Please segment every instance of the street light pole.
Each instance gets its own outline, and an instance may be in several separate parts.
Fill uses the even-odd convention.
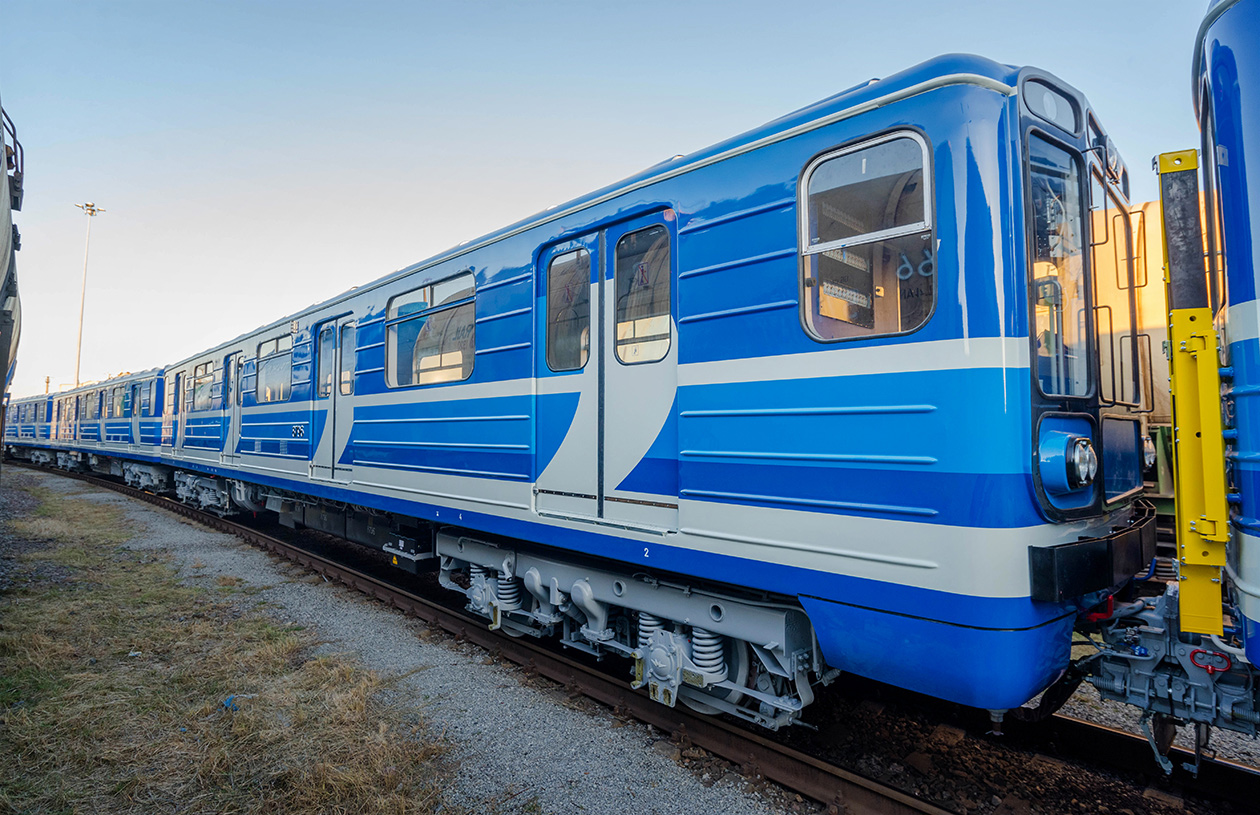
[[[88,255],[90,244],[90,237],[92,218],[105,209],[97,207],[94,203],[89,202],[82,204],[74,204],[89,216],[85,246],[84,264],[81,295],[74,383],[76,388],[80,385],[80,371],[81,349],[83,329],[86,286],[88,266]]]

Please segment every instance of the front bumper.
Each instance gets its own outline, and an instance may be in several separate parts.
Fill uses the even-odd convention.
[[[1033,601],[1062,602],[1116,586],[1148,567],[1156,553],[1155,509],[1149,502],[1137,500],[1133,517],[1127,526],[1114,528],[1110,535],[1097,538],[1085,538],[1075,542],[1046,547],[1029,547],[1031,594]]]

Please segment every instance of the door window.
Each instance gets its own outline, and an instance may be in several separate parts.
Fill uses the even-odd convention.
[[[341,327],[340,348],[340,394],[345,395],[352,395],[354,391],[355,380],[356,354],[355,325],[346,325]]]
[[[320,331],[318,350],[318,381],[317,392],[318,398],[326,398],[332,394],[334,377],[336,348],[336,334],[333,326],[326,326]]]
[[[671,341],[671,271],[669,234],[665,226],[658,225],[626,234],[618,241],[616,249],[615,284],[616,305],[614,319],[616,356],[621,362],[629,364],[652,362],[665,358],[669,350]]]
[[[548,267],[547,290],[547,342],[546,355],[548,367],[554,371],[570,371],[584,368],[589,357],[591,316],[590,311],[590,254],[585,248],[555,256]]]

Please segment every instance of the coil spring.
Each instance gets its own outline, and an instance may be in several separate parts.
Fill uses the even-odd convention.
[[[486,575],[486,570],[484,567],[474,564],[470,564],[468,571],[469,579],[474,582],[478,578],[484,578]]]
[[[520,586],[519,582],[507,572],[502,572],[498,580],[498,599],[500,608],[512,609],[519,608],[521,603]]]
[[[638,633],[638,644],[640,648],[646,648],[651,637],[654,633],[663,629],[664,623],[660,617],[644,612],[640,612],[639,616]]]
[[[726,671],[724,643],[722,636],[701,628],[693,628],[692,635],[692,660],[697,666],[707,673],[719,675],[725,678]]]

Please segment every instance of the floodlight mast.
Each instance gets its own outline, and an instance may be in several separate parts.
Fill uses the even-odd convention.
[[[80,383],[80,372],[81,348],[83,331],[85,299],[92,218],[105,210],[90,202],[74,205],[81,209],[89,216],[85,244],[84,268],[82,281],[75,370],[74,383],[76,389]]]

